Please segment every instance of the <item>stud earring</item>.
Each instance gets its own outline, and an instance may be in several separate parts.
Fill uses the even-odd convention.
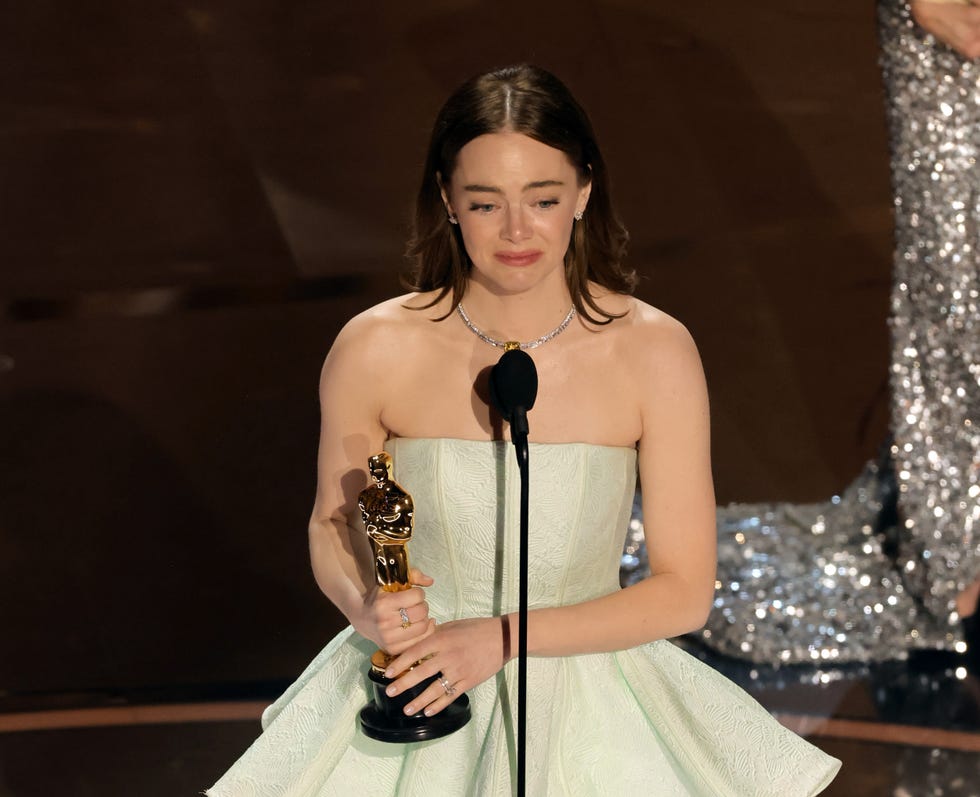
[[[575,211],[574,218],[577,222],[582,220],[584,215],[584,211],[583,210]]]
[[[458,224],[458,220],[454,213],[449,212],[448,216],[448,220],[452,225],[456,225]]]

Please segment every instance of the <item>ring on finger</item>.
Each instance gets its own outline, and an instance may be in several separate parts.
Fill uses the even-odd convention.
[[[409,618],[406,608],[399,608],[399,613],[401,621],[401,628],[406,629],[412,625],[412,623]]]
[[[440,684],[443,688],[447,696],[451,696],[455,695],[457,691],[455,686],[451,685],[445,677],[444,677],[439,680]]]

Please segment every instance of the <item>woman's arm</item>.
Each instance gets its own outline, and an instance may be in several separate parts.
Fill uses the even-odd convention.
[[[325,361],[320,380],[321,427],[318,454],[318,475],[316,497],[309,525],[309,542],[312,568],[319,588],[341,610],[357,631],[391,653],[397,653],[432,632],[423,590],[418,587],[399,593],[383,592],[377,588],[371,548],[359,521],[358,494],[368,485],[367,458],[381,450],[387,435],[381,421],[386,370],[396,364],[386,362],[385,352],[393,350],[386,331],[390,326],[371,311],[350,321],[338,336]],[[414,569],[412,583],[427,586],[432,581]],[[412,625],[403,629],[400,608],[406,609]]]
[[[559,655],[618,650],[696,630],[704,624],[712,602],[715,577],[716,518],[710,463],[709,414],[705,381],[697,349],[686,329],[671,319],[646,330],[642,321],[629,341],[635,350],[654,353],[645,372],[641,370],[637,386],[643,427],[638,451],[645,532],[651,575],[639,583],[606,596],[576,605],[536,610],[528,614],[528,647],[531,655]],[[516,635],[516,614],[510,618]]]
[[[710,468],[708,400],[701,363],[692,338],[680,324],[661,315],[658,320],[639,320],[630,334],[622,360],[636,360],[636,352],[650,352],[650,359],[636,381],[636,398],[642,423],[639,458],[645,525],[652,575],[640,583],[603,597],[568,606],[532,610],[528,614],[528,646],[531,656],[556,656],[618,650],[695,630],[705,622],[714,591],[716,526],[714,495]],[[394,694],[440,671],[459,693],[491,677],[517,649],[517,613],[501,618],[476,618],[441,624],[431,637],[411,647],[392,663],[388,673],[396,675],[422,658],[436,654],[398,679]],[[455,699],[434,683],[407,712],[426,706],[427,713],[436,713]]]
[[[980,58],[980,7],[976,0],[913,0],[910,5],[913,16],[924,29],[969,59]]]

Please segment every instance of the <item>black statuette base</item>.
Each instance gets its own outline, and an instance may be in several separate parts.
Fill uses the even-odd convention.
[[[404,707],[429,686],[441,678],[441,673],[423,681],[414,687],[394,697],[389,697],[384,690],[394,681],[370,669],[368,675],[373,684],[374,700],[360,711],[360,724],[365,735],[384,742],[397,743],[416,742],[436,739],[451,734],[465,725],[470,719],[469,699],[466,694],[461,695],[452,703],[436,715],[428,717],[421,712],[412,716],[405,715]]]

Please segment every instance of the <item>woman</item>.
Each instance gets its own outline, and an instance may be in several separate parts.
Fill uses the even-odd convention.
[[[964,636],[957,619],[968,618],[969,659],[980,670],[980,636],[975,617],[980,586],[980,280],[980,167],[980,0],[916,0],[911,3],[881,0],[879,10],[885,84],[888,96],[896,234],[892,299],[892,421],[899,486],[899,506],[904,522],[901,564],[909,589],[945,628],[947,639]],[[921,26],[918,30],[910,24],[910,14]]]
[[[980,672],[980,621],[977,611],[980,577],[980,260],[977,243],[980,224],[980,63],[980,0],[878,0],[878,15],[890,131],[896,231],[890,325],[892,334],[891,383],[892,460],[897,477],[898,519],[881,510],[894,500],[890,461],[883,469],[875,462],[838,498],[824,504],[733,505],[719,510],[719,593],[702,638],[707,645],[726,654],[760,663],[871,662],[905,658],[913,649],[943,650],[967,656],[959,660]],[[628,560],[625,582],[643,573],[639,556]],[[638,551],[638,539],[627,546],[627,555]]]
[[[414,240],[415,292],[383,303],[352,320],[338,336],[322,370],[318,493],[310,526],[311,556],[318,584],[351,622],[264,717],[265,733],[209,794],[509,794],[513,775],[512,739],[517,621],[516,468],[497,419],[484,401],[486,375],[507,341],[520,341],[536,362],[540,388],[531,414],[531,583],[528,622],[528,794],[814,794],[828,784],[840,764],[781,727],[737,687],[663,640],[700,627],[711,604],[714,578],[714,502],[709,461],[707,398],[699,358],[689,334],[675,319],[628,296],[634,276],[620,265],[627,235],[612,211],[605,168],[587,117],[560,81],[540,69],[524,66],[487,73],[464,84],[447,102],[436,121],[417,205]],[[394,457],[394,477],[414,499],[413,588],[402,592],[379,591],[364,533],[351,525],[369,458],[384,447]],[[370,740],[357,730],[357,714],[368,699],[363,670],[375,646],[395,656],[388,668],[396,695],[441,672],[405,712],[436,715],[466,692],[473,718],[454,734],[430,743],[391,744]],[[639,466],[654,575],[627,589],[618,588],[618,560]]]

